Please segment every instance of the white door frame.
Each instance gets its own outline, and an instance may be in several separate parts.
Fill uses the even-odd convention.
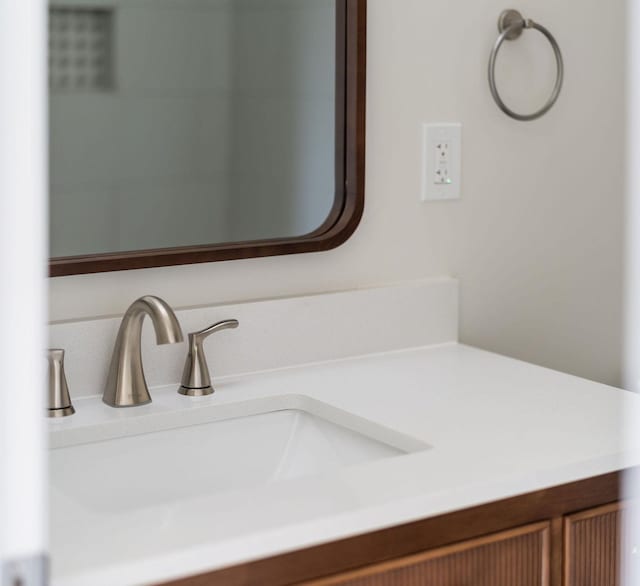
[[[46,264],[47,248],[46,207],[46,0],[0,0],[0,374],[0,549],[0,586],[41,586],[47,583],[47,504],[46,437],[44,411],[45,381]]]

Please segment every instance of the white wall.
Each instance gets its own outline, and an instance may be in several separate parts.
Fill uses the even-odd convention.
[[[565,53],[567,78],[562,100],[546,118],[532,125],[513,122],[500,113],[488,93],[485,62],[496,35],[496,19],[506,3],[496,0],[369,0],[367,187],[365,216],[354,237],[338,250],[319,254],[51,279],[51,318],[57,320],[123,312],[136,296],[150,292],[161,295],[176,307],[356,287],[434,275],[453,274],[461,279],[461,340],[469,343],[612,384],[620,382],[623,225],[623,163],[624,1],[591,0],[520,0],[518,7],[554,31]],[[459,120],[464,124],[464,199],[458,202],[420,204],[420,123]],[[522,75],[510,68],[511,80],[501,79],[507,95],[514,98],[516,86],[540,101],[553,82],[549,56],[531,31],[520,43],[504,49],[521,52]],[[516,100],[520,107],[533,106],[524,99]],[[540,75],[526,73],[536,66]]]

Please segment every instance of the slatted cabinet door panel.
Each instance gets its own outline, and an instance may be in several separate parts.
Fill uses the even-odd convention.
[[[618,503],[568,516],[565,520],[565,586],[619,586],[620,582],[619,573],[619,563],[621,551],[621,537],[622,505]]]
[[[305,586],[549,586],[550,560],[550,523],[545,522],[434,550],[323,579],[305,583]]]

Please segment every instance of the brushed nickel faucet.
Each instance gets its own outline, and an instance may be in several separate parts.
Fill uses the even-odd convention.
[[[65,353],[64,349],[49,349],[47,353],[48,365],[48,385],[47,408],[47,416],[53,418],[67,417],[74,414],[75,410],[70,399],[69,391],[64,368],[64,357]]]
[[[214,393],[205,354],[203,350],[203,344],[204,340],[214,333],[226,329],[236,329],[239,325],[238,320],[232,319],[219,322],[199,332],[189,334],[189,349],[184,368],[181,385],[178,392],[183,395],[193,397],[197,397],[206,396]]]
[[[184,338],[179,323],[171,307],[162,299],[152,296],[145,296],[133,302],[124,315],[118,332],[105,389],[103,395],[103,402],[113,407],[129,407],[147,404],[151,399],[143,371],[141,352],[141,338],[143,321],[146,315],[150,316],[155,330],[157,343],[161,345],[182,342]]]

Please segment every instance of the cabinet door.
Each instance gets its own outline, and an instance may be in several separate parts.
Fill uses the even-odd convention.
[[[619,573],[621,546],[621,534],[622,504],[614,504],[583,512],[566,517],[565,522],[565,586],[619,586],[620,582]]]
[[[482,538],[375,565],[362,569],[306,583],[306,586],[495,586],[549,586],[550,550],[550,524],[546,522]]]

